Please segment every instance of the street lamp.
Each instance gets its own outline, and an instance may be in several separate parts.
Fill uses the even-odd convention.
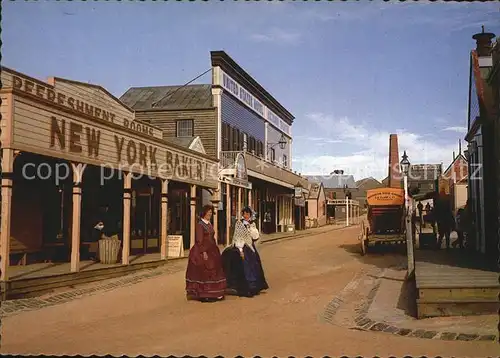
[[[402,159],[400,163],[401,169],[404,175],[407,176],[409,171],[410,165],[410,161],[409,163],[408,157],[406,153],[406,151],[404,151],[404,153],[402,157]]]
[[[279,145],[280,149],[284,150],[288,141],[284,134],[282,134],[281,137],[277,143],[268,143],[267,146],[267,154],[269,154],[269,151],[276,146]]]
[[[405,200],[405,232],[407,248],[408,268],[409,273],[414,271],[415,262],[413,252],[414,245],[413,236],[413,229],[411,221],[411,218],[413,210],[410,210],[408,190],[408,175],[410,164],[405,150],[400,163],[400,167],[403,173],[404,186]]]
[[[400,166],[403,173],[404,186],[405,198],[405,204],[407,210],[408,208],[408,174],[410,166],[410,163],[407,155],[405,150],[400,163]]]

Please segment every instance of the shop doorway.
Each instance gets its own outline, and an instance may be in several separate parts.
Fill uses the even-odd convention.
[[[190,210],[189,185],[182,183],[174,182],[170,182],[169,186],[168,205],[168,235],[179,235],[183,237],[183,244],[184,250],[189,249],[190,243]]]
[[[131,213],[131,254],[134,255],[151,253],[160,251],[160,189],[161,191],[159,180],[152,180],[148,178],[141,178],[133,183]]]
[[[276,232],[276,227],[277,207],[276,202],[272,202],[268,201],[263,203],[264,210],[263,211],[263,229],[264,233],[269,234]]]

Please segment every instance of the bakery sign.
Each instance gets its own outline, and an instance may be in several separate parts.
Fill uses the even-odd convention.
[[[88,164],[118,170],[118,174],[123,171],[144,176],[167,179],[199,185],[210,188],[217,188],[218,180],[218,163],[198,153],[174,147],[155,138],[149,137],[110,125],[104,121],[94,121],[95,113],[113,118],[110,112],[95,111],[97,107],[90,102],[86,105],[93,108],[94,116],[84,116],[75,111],[66,111],[60,106],[53,105],[60,97],[60,102],[72,103],[71,98],[58,96],[57,92],[45,92],[45,101],[40,97],[43,91],[39,89],[40,95],[29,96],[19,95],[14,91],[13,103],[6,103],[1,106],[12,106],[11,119],[5,122],[12,126],[12,135],[7,146],[14,149],[67,160],[76,163]],[[37,91],[36,87],[27,86],[26,90]],[[28,82],[17,82],[18,89]]]

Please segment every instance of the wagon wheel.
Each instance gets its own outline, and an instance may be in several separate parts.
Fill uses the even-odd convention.
[[[361,250],[361,254],[363,257],[366,253],[366,247],[365,243],[367,232],[366,228],[365,230],[365,225],[364,221],[361,221],[361,227],[360,240]]]

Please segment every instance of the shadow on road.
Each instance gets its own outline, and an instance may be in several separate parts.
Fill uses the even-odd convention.
[[[417,319],[417,306],[416,302],[417,296],[416,284],[414,279],[410,280],[404,280],[402,284],[397,304],[397,308],[404,311],[405,315],[410,316]]]
[[[358,243],[354,244],[345,244],[338,246],[349,253],[355,258],[363,263],[372,265],[382,269],[402,265],[406,262],[406,244],[390,244],[378,245],[369,248],[367,253],[363,256],[361,253],[361,246]]]

